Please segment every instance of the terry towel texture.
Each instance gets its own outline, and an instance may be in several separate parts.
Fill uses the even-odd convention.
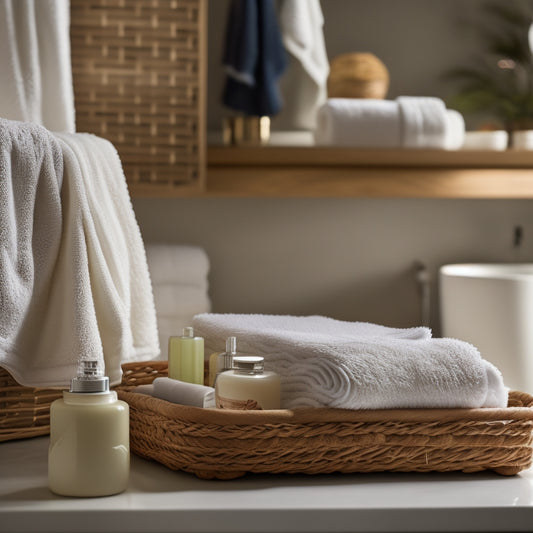
[[[331,145],[373,148],[428,148],[454,150],[462,147],[465,134],[465,124],[462,115],[454,110],[448,110],[441,99],[430,97],[400,97],[393,101],[389,100],[334,98],[330,99],[319,109],[317,117],[317,127],[315,131],[315,142],[320,145]]]
[[[469,344],[455,339],[435,339],[427,328],[396,329],[368,323],[339,321],[320,316],[300,317],[267,315],[203,314],[195,317],[193,322],[196,334],[205,338],[206,351],[221,351],[227,336],[237,336],[240,353],[259,355],[265,357],[265,368],[279,373],[282,386],[282,408],[310,407],[332,407],[353,409],[506,407],[508,393],[500,373],[495,367],[483,359],[476,348]]]
[[[75,118],[70,49],[70,0],[1,0],[0,5],[0,87],[0,117],[15,120],[33,122],[44,126],[50,131],[75,132]]]
[[[142,238],[134,215],[118,154],[109,142],[89,134],[52,134],[38,125],[0,119],[0,298],[2,306],[0,317],[0,362],[21,384],[29,386],[66,386],[76,374],[77,360],[81,356],[103,360],[111,383],[120,383],[122,362],[155,359],[159,352],[154,304]]]

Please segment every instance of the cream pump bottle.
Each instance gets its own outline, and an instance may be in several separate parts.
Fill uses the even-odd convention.
[[[280,409],[280,380],[279,375],[273,372],[264,370],[264,358],[257,356],[238,356],[233,358],[233,370],[222,372],[216,380],[215,389],[216,407],[223,409],[257,410]]]
[[[182,336],[173,336],[169,338],[168,357],[168,372],[169,378],[191,383],[204,385],[204,339],[201,337],[195,337],[194,332],[192,327],[184,327]]]
[[[106,496],[122,492],[127,488],[130,462],[129,435],[129,407],[127,403],[117,399],[117,392],[109,390],[109,382],[98,362],[93,360],[81,360],[78,367],[78,376],[72,380],[70,390],[63,392],[63,398],[53,402],[50,411],[50,442],[48,462],[48,477],[50,490],[58,495],[83,497]]]

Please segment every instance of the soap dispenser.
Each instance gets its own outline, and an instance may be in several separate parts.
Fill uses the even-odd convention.
[[[117,392],[109,390],[109,379],[104,374],[103,365],[100,361],[83,359],[79,361],[77,377],[72,379],[70,390],[62,392],[64,397],[53,402],[50,411],[50,443],[48,461],[48,477],[50,490],[58,495],[85,497],[110,495],[124,491],[128,485],[130,460],[129,437],[129,407],[127,403],[117,399]]]
[[[236,337],[233,336],[226,339],[226,348],[225,352],[217,353],[212,354],[209,360],[209,386],[214,387],[218,375],[225,371],[233,369],[233,359],[236,355]]]
[[[169,338],[168,357],[168,374],[169,378],[191,383],[204,385],[204,338],[194,336],[194,331],[192,327],[184,327],[182,336],[172,336]]]

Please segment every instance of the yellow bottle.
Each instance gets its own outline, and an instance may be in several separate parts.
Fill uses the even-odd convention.
[[[50,442],[48,462],[48,477],[50,490],[58,495],[85,497],[104,496],[123,492],[127,487],[129,476],[130,455],[129,442],[129,404],[117,399],[116,391],[109,391],[109,381],[99,369],[97,361],[81,360],[77,378],[72,379],[70,391],[63,391],[63,398],[53,402],[50,411]]]
[[[193,327],[184,327],[182,336],[173,336],[169,338],[168,359],[168,369],[170,378],[186,382],[204,385],[204,339],[200,337],[194,337]]]

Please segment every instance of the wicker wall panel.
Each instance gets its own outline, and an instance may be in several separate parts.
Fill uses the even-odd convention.
[[[71,0],[71,49],[76,111],[76,129],[80,132],[90,132],[110,140],[119,152],[131,192],[150,191],[154,194],[201,190],[204,184],[205,166],[206,18],[206,0]]]

